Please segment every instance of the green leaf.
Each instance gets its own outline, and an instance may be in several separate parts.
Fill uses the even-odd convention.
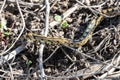
[[[66,28],[68,25],[67,21],[65,20],[61,23],[60,27],[61,25],[61,28]]]
[[[56,15],[54,18],[55,20],[60,22],[62,19],[63,18],[59,15]]]
[[[27,63],[28,65],[32,64],[32,61],[30,59]]]
[[[8,32],[4,32],[5,37],[6,36],[9,36],[11,34]]]

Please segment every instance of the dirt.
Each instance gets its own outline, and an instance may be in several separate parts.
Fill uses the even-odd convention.
[[[54,43],[56,42],[47,42],[45,45],[43,56],[43,61],[46,61],[43,63],[44,71],[46,76],[46,80],[65,80],[63,79],[68,78],[71,80],[77,80],[77,78],[81,79],[82,80],[88,80],[95,79],[95,75],[97,78],[103,74],[102,72],[97,72],[92,75],[85,76],[84,73],[79,73],[78,77],[74,76],[75,72],[76,74],[80,71],[90,68],[93,64],[96,65],[105,63],[110,64],[110,61],[114,60],[119,55],[120,51],[120,15],[111,18],[107,17],[105,17],[102,21],[97,27],[94,32],[92,37],[85,45],[80,48],[76,48],[57,44]],[[19,80],[38,80],[40,77],[39,72],[40,74],[39,63],[39,56],[40,42],[36,41],[32,42],[27,42],[28,37],[27,39],[26,37],[25,39],[24,34],[31,32],[38,34],[41,34],[45,28],[45,18],[46,14],[45,11],[46,9],[44,0],[20,0],[19,3],[21,9],[25,20],[25,23],[26,27],[23,33],[23,34],[17,42],[12,49],[13,50],[24,42],[26,42],[26,49],[19,54],[13,59],[1,66],[0,77],[1,80],[12,80],[10,79]],[[49,28],[49,31],[48,36],[65,38],[73,40],[74,39],[79,39],[82,35],[89,24],[94,18],[95,14],[98,16],[101,14],[99,14],[91,11],[88,7],[86,8],[82,4],[82,6],[77,8],[73,13],[66,18],[64,19],[68,22],[68,26],[65,28],[61,28],[59,24]],[[4,37],[0,35],[0,41],[1,48],[0,46],[0,51],[1,53],[4,49],[8,49],[14,42],[17,38],[23,26],[23,24],[21,16],[17,6],[18,6],[14,1],[8,0],[4,8],[1,13],[7,22],[6,27],[11,29],[9,35],[4,35]],[[50,2],[50,19],[49,17],[50,23],[56,20],[54,18],[55,16],[56,15],[61,15],[76,4],[78,3],[77,1],[73,0],[49,0]],[[92,0],[89,4],[89,0],[88,2],[83,2],[87,0],[80,0],[86,5],[90,4],[88,5],[93,6],[95,5],[99,6],[102,2],[103,4],[104,0],[96,1],[98,0]],[[99,11],[99,7],[93,7],[92,9],[96,11],[96,12]],[[4,0],[0,1],[0,8],[3,3],[3,1]],[[87,57],[84,55],[87,55],[91,57]],[[115,71],[119,71],[119,68],[118,70],[116,69]],[[0,34],[1,34],[3,33],[1,31]],[[6,32],[8,31],[3,31]]]

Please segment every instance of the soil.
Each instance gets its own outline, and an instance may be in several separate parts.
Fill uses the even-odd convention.
[[[45,74],[45,79],[48,80],[66,80],[64,79],[73,80],[92,80],[97,78],[106,72],[110,70],[109,69],[101,71],[96,72],[91,75],[89,71],[87,77],[86,75],[87,71],[84,72],[85,69],[91,69],[91,67],[93,71],[97,69],[93,69],[92,66],[100,64],[99,68],[102,65],[107,65],[111,63],[112,63],[112,61],[116,60],[118,55],[120,54],[120,18],[119,11],[120,13],[119,9],[118,11],[113,14],[119,14],[112,17],[105,17],[97,27],[94,32],[92,38],[83,46],[79,48],[72,47],[58,44],[54,42],[49,42],[45,43],[45,45],[43,53],[43,66]],[[42,34],[42,33],[45,28],[45,21],[46,13],[45,0],[19,0],[19,4],[22,11],[26,26],[24,31],[22,35],[11,50],[11,51],[23,43],[27,42],[26,47],[26,49],[19,54],[13,59],[2,65],[0,69],[0,79],[3,80],[36,80],[40,79],[39,56],[40,42],[36,41],[32,41],[28,42],[28,38],[24,37],[24,34],[29,34],[27,33],[32,32],[38,34]],[[76,4],[80,5],[74,12],[64,19],[68,22],[68,26],[64,28],[63,28],[58,24],[54,26],[49,28],[48,36],[55,37],[65,38],[73,40],[75,39],[79,39],[82,35],[89,24],[94,18],[100,15],[99,13],[100,7],[95,7],[94,5],[98,6],[102,3],[106,1],[104,0],[91,0],[90,2],[86,0],[81,0],[81,1],[84,5],[79,4],[76,0],[49,0],[50,2],[50,8],[49,23],[50,23],[56,20],[54,19],[55,15],[61,15]],[[2,36],[3,32],[0,32],[0,52],[2,52],[7,49],[14,43],[23,27],[23,24],[22,19],[20,13],[18,9],[18,6],[14,0],[8,0],[5,5],[2,11],[1,15],[7,22],[6,27],[11,29],[9,30],[3,30],[9,34],[7,35]],[[0,9],[3,3],[3,0],[1,0],[0,3]],[[85,7],[85,5],[92,6],[91,8]],[[119,69],[115,69],[115,71],[119,71]],[[118,67],[119,65],[115,66]]]

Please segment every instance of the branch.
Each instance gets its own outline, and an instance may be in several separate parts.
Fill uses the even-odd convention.
[[[6,55],[1,57],[0,62],[0,66],[6,62],[10,60],[16,56],[18,54],[25,49],[25,45],[24,44],[20,46],[14,50],[10,53]]]
[[[39,61],[40,75],[41,75],[40,80],[45,80],[43,79],[45,76],[43,65],[43,51],[45,44],[43,42],[40,46],[39,53]],[[46,8],[46,15],[45,28],[44,36],[47,36],[49,27],[49,17],[50,9],[49,0],[45,0]]]

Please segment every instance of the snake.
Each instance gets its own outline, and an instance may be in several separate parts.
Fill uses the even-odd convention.
[[[101,22],[105,17],[106,16],[102,15],[103,14],[107,15],[105,14],[109,15],[107,14],[111,13],[115,11],[118,11],[118,6],[114,7],[112,7],[110,8],[104,9],[100,12],[102,12],[102,14],[100,14],[91,21],[90,22],[87,27],[83,34],[80,38],[79,40],[71,40],[66,38],[54,37],[47,36],[47,37],[42,35],[33,33],[31,32],[26,35],[32,40],[37,41],[35,40],[40,41],[45,41],[43,42],[49,41],[55,43],[69,46],[74,47],[79,47],[85,45],[92,36],[93,33],[96,28]]]

